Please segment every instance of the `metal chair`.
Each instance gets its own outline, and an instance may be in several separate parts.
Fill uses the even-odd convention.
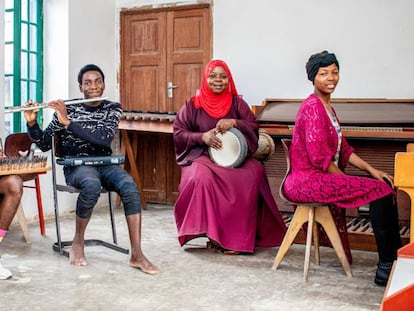
[[[57,240],[53,245],[54,251],[58,252],[62,255],[69,257],[69,251],[64,248],[72,246],[72,241],[62,241],[61,234],[58,201],[58,192],[77,193],[81,191],[73,186],[58,184],[57,181],[57,158],[61,157],[60,150],[60,143],[59,134],[55,133],[52,137],[52,150],[51,154],[52,170],[53,193],[54,199],[54,206]],[[112,236],[113,242],[108,242],[98,239],[85,239],[84,244],[86,246],[103,246],[108,248],[125,254],[129,254],[129,250],[118,245],[114,212],[114,208],[113,208],[111,192],[102,187],[101,194],[108,194],[108,204],[110,217]]]
[[[4,150],[4,154],[9,157],[23,156],[19,153],[24,152],[29,153],[34,145],[33,144],[28,134],[29,133],[14,133],[7,136],[5,140]],[[40,174],[44,174],[44,172],[40,173],[36,173],[32,174],[34,178],[26,181],[34,180],[34,185],[28,185],[24,183],[23,187],[35,189],[37,202],[38,214],[40,230],[41,236],[46,234],[44,218],[41,192],[39,176]],[[22,223],[24,215],[22,208],[19,212],[19,222]]]
[[[277,269],[299,231],[304,223],[308,222],[307,230],[303,280],[307,282],[310,262],[310,252],[313,237],[315,258],[317,266],[320,262],[319,249],[319,231],[317,227],[317,222],[321,225],[325,231],[332,245],[345,272],[348,277],[352,277],[352,273],[344,251],[344,249],[338,232],[328,205],[320,203],[305,203],[293,202],[286,199],[283,192],[283,186],[287,176],[290,172],[291,167],[290,163],[289,148],[291,144],[291,139],[282,139],[282,145],[286,156],[287,170],[284,178],[279,189],[280,197],[285,200],[296,206],[296,209],[285,236],[275,258],[272,269]]]

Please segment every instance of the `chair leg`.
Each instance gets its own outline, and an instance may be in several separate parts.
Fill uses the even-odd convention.
[[[109,210],[110,216],[111,225],[112,231],[113,242],[114,244],[118,244],[117,241],[117,237],[115,220],[113,207],[112,200],[112,196],[110,191],[108,191]]]
[[[45,231],[45,226],[43,210],[42,203],[41,193],[40,186],[40,182],[39,177],[38,175],[35,179],[35,184],[36,196],[37,200],[38,214],[40,230],[41,235],[43,236],[46,234]]]
[[[58,252],[62,255],[65,255],[63,248],[61,236],[60,220],[59,209],[58,203],[59,203],[57,191],[57,182],[56,169],[55,142],[55,135],[52,135],[52,144],[51,142],[52,148],[51,152],[52,174],[53,195],[54,209],[54,215],[56,231],[57,240],[52,246],[54,251]]]
[[[309,205],[308,210],[308,223],[307,234],[306,243],[305,254],[304,271],[303,280],[306,282],[308,280],[308,276],[310,261],[310,256],[312,240],[312,234],[314,230],[315,224],[315,208]]]
[[[324,229],[331,243],[335,250],[339,260],[340,261],[345,272],[348,277],[352,277],[352,273],[348,262],[346,257],[342,243],[331,213],[328,206],[323,206],[316,209],[316,221],[320,223]]]
[[[27,244],[32,244],[31,238],[30,235],[27,224],[26,218],[21,203],[20,203],[17,211],[16,214],[18,218],[18,221],[22,231]]]
[[[272,269],[277,269],[280,263],[286,254],[289,248],[293,242],[296,236],[304,223],[308,221],[309,208],[305,206],[297,206],[295,212],[291,221],[288,229],[280,246],[276,256],[273,264]]]
[[[315,220],[313,227],[313,237],[314,247],[315,263],[316,265],[320,265],[320,261],[319,242],[319,231],[318,224]]]

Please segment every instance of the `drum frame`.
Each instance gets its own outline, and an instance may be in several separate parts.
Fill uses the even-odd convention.
[[[210,147],[208,150],[210,158],[214,163],[223,167],[236,168],[241,166],[244,162],[247,156],[248,150],[247,142],[244,136],[241,131],[236,128],[229,128],[224,134],[218,133],[215,136],[219,135],[223,137],[225,135],[233,135],[239,144],[238,154],[232,162],[228,164],[219,161],[222,161],[217,157],[222,153],[224,149],[220,150],[217,150]]]

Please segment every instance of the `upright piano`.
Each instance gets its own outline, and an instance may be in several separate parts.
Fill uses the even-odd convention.
[[[342,130],[344,135],[355,149],[358,155],[378,169],[394,174],[394,160],[396,152],[405,152],[407,143],[414,143],[414,99],[333,99],[331,103],[335,109],[342,125]],[[260,125],[260,130],[271,135],[275,143],[275,153],[269,161],[265,162],[267,174],[274,196],[279,208],[283,214],[293,213],[293,207],[279,198],[278,191],[281,182],[286,172],[286,162],[280,140],[292,136],[296,114],[303,100],[297,99],[265,98],[260,106],[253,106],[252,108]],[[352,249],[376,250],[375,241],[370,226],[368,214],[368,207],[364,206],[357,209],[347,209],[348,230]],[[409,239],[410,199],[404,192],[398,191],[397,197],[403,242],[407,243]],[[360,175],[364,176],[364,172],[350,165],[346,169],[346,174]]]

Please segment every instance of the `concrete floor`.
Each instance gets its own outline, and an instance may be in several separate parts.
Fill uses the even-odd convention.
[[[308,284],[302,281],[304,245],[295,245],[290,249],[278,270],[270,270],[277,248],[260,248],[251,256],[228,256],[205,251],[206,238],[199,238],[183,248],[178,245],[172,206],[150,205],[143,213],[143,248],[147,257],[160,267],[161,273],[152,277],[128,266],[128,256],[97,246],[88,247],[85,252],[90,265],[86,267],[75,267],[70,265],[67,258],[54,252],[51,245],[55,242],[55,231],[53,218],[47,221],[47,233],[45,237],[40,236],[37,222],[29,225],[33,242],[30,246],[24,242],[20,228],[16,226],[12,228],[0,247],[2,265],[11,270],[14,275],[12,279],[0,282],[0,310],[192,310],[284,310],[288,311],[303,310],[345,311],[379,310],[384,288],[376,286],[373,281],[377,256],[374,252],[353,251],[354,261],[352,266],[353,278],[346,277],[332,249],[321,247],[321,266],[311,265]],[[87,237],[110,239],[107,209],[97,208],[88,227]],[[129,247],[126,225],[121,209],[116,210],[119,245]],[[64,240],[72,238],[74,226],[74,215],[62,217],[62,234]]]

